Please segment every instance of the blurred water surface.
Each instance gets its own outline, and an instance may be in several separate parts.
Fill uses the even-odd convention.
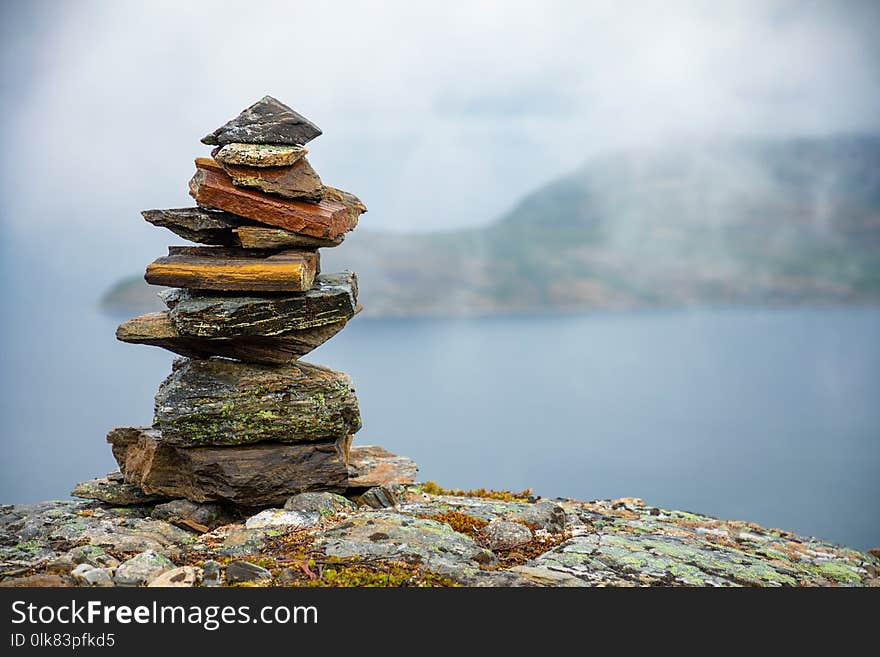
[[[351,373],[357,389],[365,423],[355,442],[377,443],[418,460],[422,479],[433,479],[448,487],[532,488],[542,495],[587,498],[639,496],[653,504],[754,521],[865,548],[880,544],[876,501],[880,492],[880,342],[880,309],[764,310],[679,311],[473,320],[387,320],[356,318],[341,334],[306,359]],[[1,431],[5,454],[0,464],[0,500],[5,503],[64,497],[75,482],[115,468],[104,434],[113,426],[150,422],[154,390],[170,369],[171,355],[157,348],[119,344],[112,338],[118,319],[83,307],[75,298],[61,298],[47,306],[31,305],[19,317],[6,316]]]

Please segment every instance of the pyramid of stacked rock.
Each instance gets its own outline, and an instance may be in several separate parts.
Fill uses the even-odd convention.
[[[159,293],[168,310],[135,317],[118,326],[119,341],[159,346],[183,356],[157,391],[153,426],[115,429],[107,435],[122,475],[80,485],[73,494],[100,499],[111,489],[132,499],[185,498],[195,502],[221,501],[247,506],[277,505],[295,493],[317,490],[340,492],[384,482],[370,479],[398,457],[369,446],[358,463],[349,444],[361,425],[358,404],[349,376],[298,359],[338,333],[359,310],[355,273],[321,273],[318,248],[338,246],[367,209],[355,195],[325,185],[307,160],[304,145],[322,133],[315,124],[268,95],[201,140],[215,147],[210,158],[196,158],[196,172],[188,187],[197,207],[143,211],[145,220],[203,246],[174,246],[146,268],[146,282],[172,288]]]

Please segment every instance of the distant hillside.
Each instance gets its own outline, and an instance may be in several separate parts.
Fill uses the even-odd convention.
[[[602,308],[746,304],[870,303],[880,302],[880,137],[837,138],[726,142],[627,152],[596,158],[580,169],[529,194],[501,219],[480,229],[419,235],[390,234],[367,230],[369,219],[340,248],[323,250],[324,270],[351,268],[361,277],[362,302],[368,315],[484,314]],[[154,296],[145,284],[128,282],[106,298],[109,305]]]

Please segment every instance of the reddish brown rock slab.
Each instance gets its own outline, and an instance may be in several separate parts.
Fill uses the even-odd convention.
[[[418,467],[414,460],[407,457],[396,455],[379,446],[365,445],[350,447],[349,458],[349,488],[367,488],[395,484],[410,484],[414,482],[418,471]]]
[[[256,167],[241,165],[236,165],[220,162],[220,165],[230,177],[233,184],[239,187],[254,188],[266,193],[286,198],[305,200],[316,203],[324,198],[323,186],[320,178],[304,156],[290,166],[276,167]]]
[[[346,324],[345,320],[321,326],[292,331],[278,336],[235,336],[227,338],[195,338],[180,335],[171,319],[168,311],[143,314],[119,325],[116,334],[117,339],[123,342],[158,346],[183,356],[201,359],[217,356],[246,362],[279,365],[292,363],[336,335]]]
[[[268,255],[258,252],[218,247],[170,247],[168,256],[159,258],[147,266],[145,280],[151,284],[165,286],[228,292],[300,292],[310,289],[318,272],[318,256],[316,252],[288,250]]]
[[[360,215],[367,212],[367,207],[358,197],[349,192],[328,186],[324,186],[323,191],[323,197],[324,199],[337,201],[345,206],[352,229],[356,226]]]
[[[165,443],[160,432],[150,428],[120,428],[109,432],[108,439],[127,482],[140,488],[146,493],[177,499],[183,498],[196,502],[226,501],[243,506],[281,505],[292,495],[307,491],[322,491],[343,492],[347,487],[347,470],[343,443],[347,437],[335,441],[302,445],[272,443],[235,447],[181,447]]]
[[[280,228],[263,225],[246,218],[222,211],[196,207],[186,208],[160,209],[146,210],[141,213],[147,221],[158,227],[166,228],[183,238],[200,244],[266,250],[301,249],[312,249],[337,246],[344,240],[344,234],[331,240],[312,237],[290,232]]]
[[[297,233],[316,238],[332,240],[354,228],[348,208],[341,202],[326,199],[316,203],[276,198],[247,188],[236,187],[229,176],[212,158],[196,158],[197,171],[190,182],[190,193],[200,206],[222,210],[268,225],[275,226]]]

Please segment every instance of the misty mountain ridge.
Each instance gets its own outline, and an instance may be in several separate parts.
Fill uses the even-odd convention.
[[[368,316],[425,315],[474,315],[612,308],[835,303],[876,303],[880,298],[880,136],[739,140],[627,151],[596,157],[577,170],[530,193],[496,222],[480,228],[429,234],[393,234],[360,228],[339,248],[322,250],[323,270],[351,269],[359,273],[362,303]],[[141,305],[146,284],[119,285],[106,299],[110,304]]]

